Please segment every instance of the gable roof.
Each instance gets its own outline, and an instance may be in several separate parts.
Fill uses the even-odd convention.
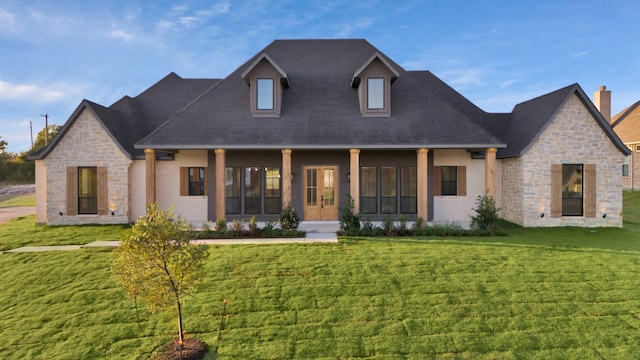
[[[635,103],[623,110],[612,118],[612,127],[624,143],[640,143],[640,101],[635,102]]]
[[[251,71],[263,60],[265,60],[280,74],[281,78],[280,80],[283,87],[288,88],[290,85],[289,80],[287,75],[278,64],[273,61],[265,52],[257,57],[255,61],[249,66],[247,68],[241,75],[241,76],[249,86],[249,81],[248,76]]]
[[[380,52],[376,51],[371,57],[354,72],[351,82],[351,87],[357,87],[360,81],[360,77],[362,73],[373,61],[377,59],[381,61],[386,68],[393,74],[391,81],[393,82],[399,77],[399,73],[394,67]]]
[[[513,110],[510,123],[504,137],[508,144],[507,148],[498,150],[497,157],[501,158],[521,156],[532,146],[534,142],[548,126],[554,117],[570,97],[576,95],[585,106],[596,122],[602,129],[615,146],[623,153],[628,155],[628,149],[613,131],[611,127],[607,121],[596,108],[578,84],[574,84],[516,105]]]
[[[144,137],[167,120],[170,116],[176,113],[209,87],[214,86],[220,79],[184,79],[172,72],[134,98],[125,96],[107,108],[103,106],[88,100],[83,100],[60,130],[58,134],[47,147],[31,155],[31,159],[43,159],[57,146],[60,140],[77,119],[80,114],[85,108],[91,111],[101,125],[123,152],[130,158],[144,157],[143,151],[134,148],[134,143]]]
[[[464,112],[436,96],[399,66],[366,41],[359,40],[276,40],[256,55],[147,137],[135,144],[135,148],[176,149],[239,149],[290,148],[294,149],[343,148],[357,147],[366,149],[427,147],[431,148],[490,147],[504,147],[505,143],[481,127]],[[280,117],[255,117],[250,113],[249,92],[241,76],[266,54],[291,78],[296,80],[284,91]],[[399,74],[391,93],[392,117],[367,117],[360,114],[357,89],[350,87],[353,76],[363,65],[378,57]]]

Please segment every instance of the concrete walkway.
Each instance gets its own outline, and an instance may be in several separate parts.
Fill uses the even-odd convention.
[[[2,224],[16,218],[33,214],[35,214],[35,206],[25,206],[21,207],[0,207],[0,224]]]
[[[338,241],[336,232],[340,229],[338,222],[312,222],[308,221],[300,223],[298,230],[306,232],[305,238],[267,238],[223,239],[202,239],[194,241],[196,244],[217,245],[256,244],[279,244],[302,243],[337,243]],[[84,245],[65,245],[43,246],[26,246],[5,251],[0,253],[16,253],[78,250],[84,248],[107,247],[115,247],[120,246],[120,241],[97,241]]]

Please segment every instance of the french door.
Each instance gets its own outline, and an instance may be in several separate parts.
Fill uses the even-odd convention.
[[[338,170],[337,166],[304,166],[304,220],[338,220]]]

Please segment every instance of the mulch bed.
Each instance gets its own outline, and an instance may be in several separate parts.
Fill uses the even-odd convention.
[[[189,338],[185,338],[182,346],[177,342],[180,341],[176,338],[170,342],[159,347],[152,356],[151,359],[156,360],[200,360],[204,358],[207,350],[207,344],[201,341],[201,340]]]

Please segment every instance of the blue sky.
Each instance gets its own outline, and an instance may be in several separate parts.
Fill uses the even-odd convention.
[[[223,78],[275,39],[320,38],[364,38],[408,70],[429,70],[486,111],[510,112],[515,104],[577,82],[589,96],[602,84],[612,91],[612,113],[616,113],[640,99],[640,56],[638,18],[640,4],[637,0],[617,1],[588,0],[490,1],[374,1],[308,1],[268,0],[158,1],[135,0],[117,1],[58,0],[54,1],[0,1],[0,136],[9,143],[9,151],[20,152],[30,149],[29,121],[34,123],[34,135],[45,126],[42,114],[49,113],[51,123],[62,125],[81,101],[86,99],[108,106],[125,95],[135,96],[172,71],[185,78]]]

